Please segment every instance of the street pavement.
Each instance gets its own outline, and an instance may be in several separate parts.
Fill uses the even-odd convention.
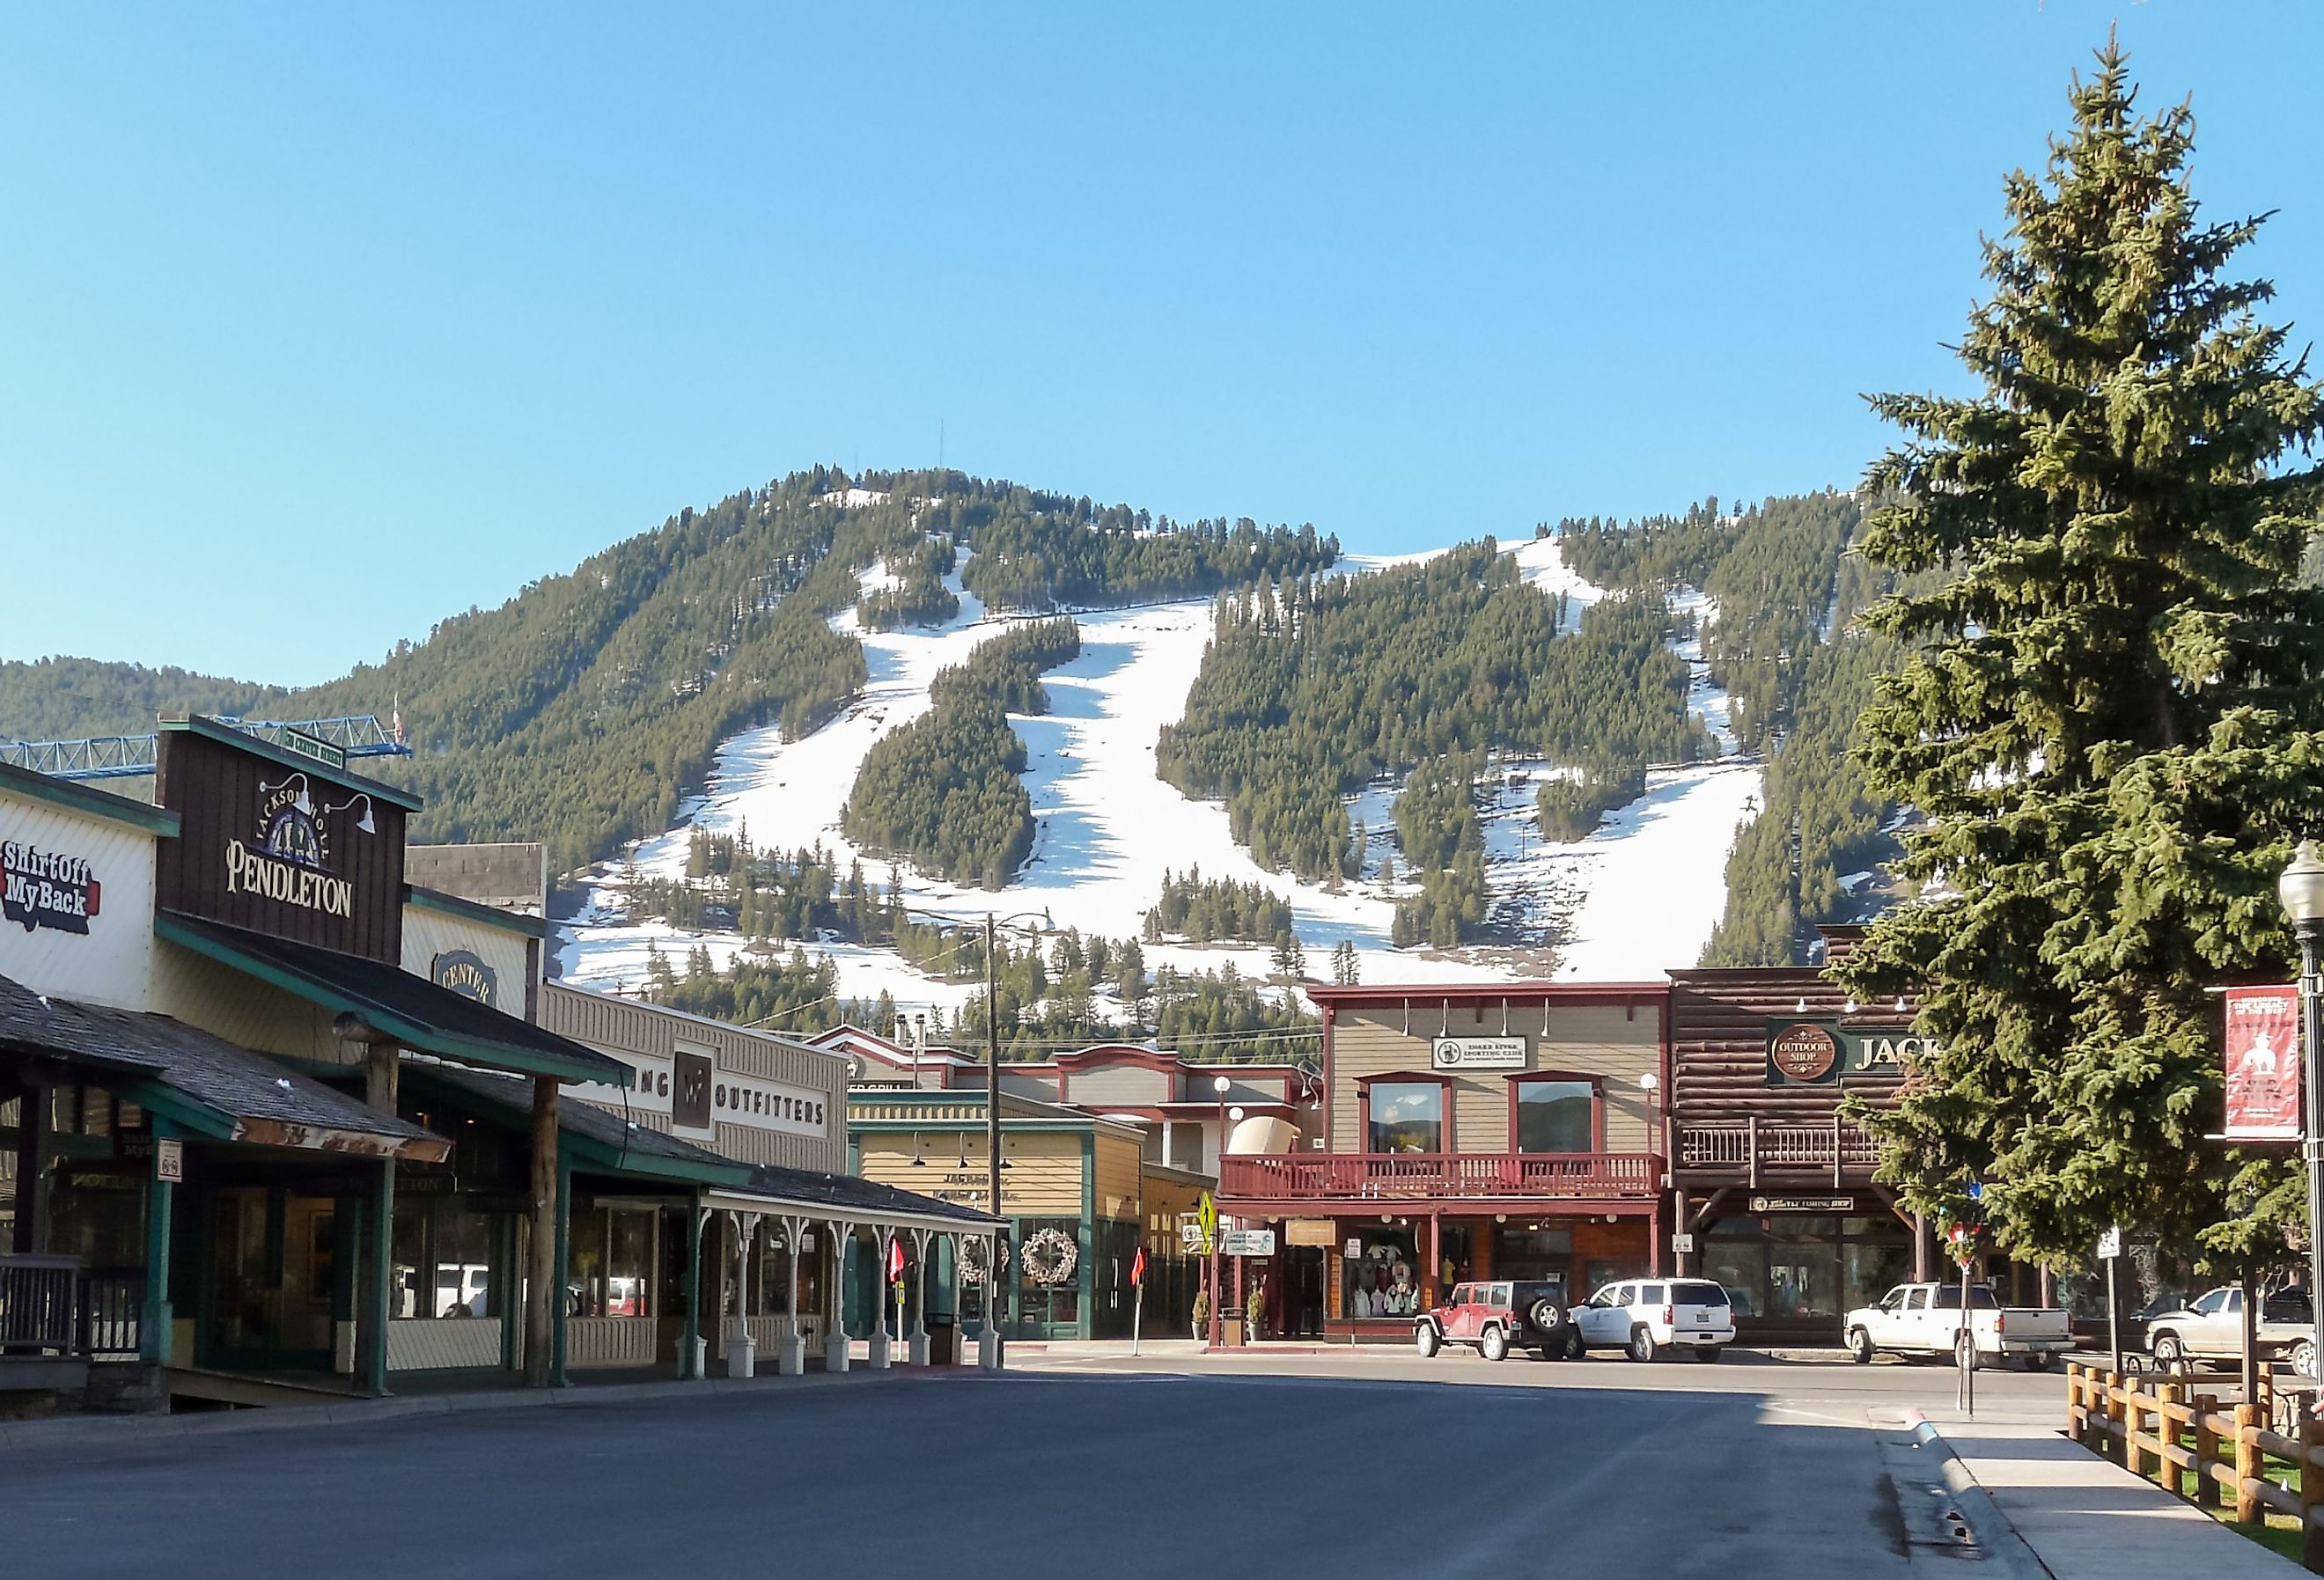
[[[1720,1364],[1487,1362],[1470,1356],[1127,1356],[1116,1354],[1018,1356],[1011,1373],[891,1372],[828,1386],[602,1401],[143,1441],[60,1442],[0,1461],[0,1571],[32,1575],[549,1576],[705,1573],[1186,1575],[1243,1573],[1341,1580],[1603,1572],[1678,1577],[1872,1576],[1963,1572],[1948,1509],[1899,1423],[1904,1408],[1950,1400],[1950,1373],[1940,1368],[1785,1363],[1735,1354]],[[1988,1409],[2063,1415],[2060,1379],[1988,1372],[1979,1387]]]

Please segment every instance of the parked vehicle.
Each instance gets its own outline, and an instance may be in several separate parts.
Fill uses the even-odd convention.
[[[1691,1348],[1697,1361],[1716,1362],[1736,1334],[1731,1299],[1723,1286],[1705,1280],[1625,1280],[1601,1289],[1573,1314],[1579,1338],[1585,1347],[1625,1349],[1635,1361],[1652,1362],[1665,1350],[1679,1345]]]
[[[2187,1306],[2153,1317],[2146,1323],[2146,1347],[2159,1368],[2175,1369],[2190,1358],[2239,1359],[2242,1354],[2244,1311],[2242,1289],[2234,1286],[2209,1290]],[[2312,1307],[2307,1289],[2294,1286],[2264,1296],[2261,1302],[2255,1341],[2256,1354],[2264,1358],[2286,1360],[2296,1372],[2311,1377],[2317,1375]]]
[[[1913,1356],[1953,1356],[1962,1338],[1962,1289],[1957,1282],[1902,1284],[1890,1290],[1878,1303],[1849,1312],[1843,1324],[1844,1342],[1858,1363],[1868,1363],[1881,1351]],[[2029,1370],[2046,1370],[2059,1354],[2074,1348],[2069,1314],[2059,1308],[2002,1307],[1991,1288],[1978,1284],[1969,1289],[1968,1330],[1978,1364],[2016,1358]]]
[[[1415,1317],[1415,1344],[1422,1357],[1433,1356],[1448,1344],[1472,1344],[1485,1360],[1499,1361],[1514,1349],[1527,1349],[1536,1359],[1574,1358],[1582,1354],[1561,1283],[1554,1280],[1499,1280],[1456,1285],[1446,1302]]]

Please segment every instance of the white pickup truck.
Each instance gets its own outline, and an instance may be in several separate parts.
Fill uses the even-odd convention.
[[[2190,1358],[2220,1359],[2241,1357],[2243,1338],[2243,1296],[2239,1288],[2225,1287],[2209,1291],[2186,1307],[2150,1317],[2145,1327],[2147,1346],[2156,1364],[2166,1371],[2177,1369]],[[2267,1294],[2262,1301],[2255,1335],[2259,1355],[2287,1360],[2295,1372],[2314,1377],[2315,1354],[2313,1313],[2306,1289],[2295,1286]]]
[[[1868,1363],[1877,1352],[1951,1358],[1961,1332],[1961,1288],[1957,1282],[1904,1284],[1889,1291],[1877,1304],[1851,1311],[1844,1320],[1844,1343],[1858,1363]],[[1969,1290],[1969,1327],[1979,1365],[2017,1358],[2030,1370],[2046,1370],[2056,1354],[2074,1348],[2069,1314],[2061,1308],[2002,1307],[1990,1287],[1973,1284]]]

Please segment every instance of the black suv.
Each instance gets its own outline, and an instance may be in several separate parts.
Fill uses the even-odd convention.
[[[1415,1344],[1420,1354],[1428,1358],[1448,1344],[1472,1344],[1485,1360],[1500,1361],[1511,1349],[1525,1349],[1542,1360],[1579,1358],[1584,1350],[1566,1302],[1562,1283],[1554,1280],[1492,1280],[1460,1284],[1453,1289],[1444,1304],[1416,1317]]]

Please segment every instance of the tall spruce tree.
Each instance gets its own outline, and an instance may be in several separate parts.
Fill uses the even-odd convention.
[[[2140,119],[2124,54],[2110,40],[2092,78],[2073,79],[2071,133],[2054,140],[2045,179],[2017,171],[2006,181],[2007,235],[1984,247],[1992,298],[1974,311],[1959,355],[1985,387],[1974,399],[1888,395],[1872,404],[1911,438],[1869,469],[1867,494],[1896,501],[1873,513],[1860,545],[1869,561],[1921,579],[1868,610],[1863,623],[1905,643],[1911,656],[1880,681],[1858,747],[1874,790],[1919,808],[1903,868],[1932,898],[1888,913],[1835,974],[1862,998],[1926,989],[1917,1028],[1936,1040],[1892,1117],[1867,1116],[1886,1142],[1881,1173],[1923,1212],[1959,1214],[1967,1178],[1987,1183],[1980,1212],[2003,1251],[2046,1261],[2082,1253],[2110,1222],[2146,1228],[2224,1268],[2276,1261],[2304,1214],[2296,1164],[2282,1150],[2236,1152],[2203,1139],[2221,1127],[2214,984],[2284,976],[2289,946],[2272,888],[2295,834],[2324,826],[2324,599],[2297,578],[2324,489],[2310,457],[2324,404],[2281,329],[2256,318],[2273,288],[2221,273],[2262,222],[2200,223],[2187,173],[2194,123],[2185,104]]]

